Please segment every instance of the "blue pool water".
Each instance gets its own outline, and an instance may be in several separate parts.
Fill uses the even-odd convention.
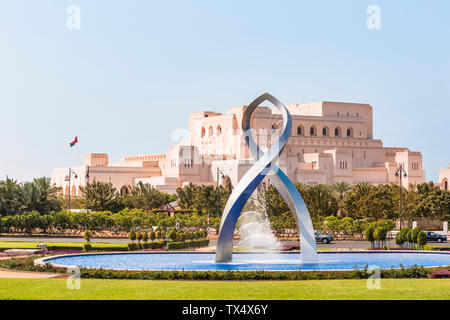
[[[367,252],[363,253],[348,252],[346,253],[318,253],[319,261],[314,264],[300,264],[300,253],[234,253],[232,263],[215,263],[215,253],[129,253],[107,254],[90,254],[71,256],[65,256],[45,259],[44,262],[62,266],[74,266],[94,268],[138,270],[266,270],[282,270],[291,271],[300,269],[305,270],[353,270],[355,265],[361,270],[367,265],[374,265],[383,268],[398,268],[402,265],[407,268],[416,265],[427,267],[436,266],[450,266],[450,254],[442,253],[424,253],[420,252],[408,253]]]

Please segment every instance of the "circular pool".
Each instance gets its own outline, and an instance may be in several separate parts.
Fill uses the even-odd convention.
[[[424,252],[325,252],[318,253],[318,262],[311,264],[301,264],[299,252],[291,253],[234,253],[232,262],[226,263],[215,263],[215,253],[159,253],[121,253],[69,255],[40,259],[38,263],[48,263],[58,266],[68,267],[75,266],[90,268],[98,268],[122,270],[239,270],[293,271],[300,270],[352,270],[356,267],[362,270],[366,265],[377,266],[384,269],[391,268],[410,267],[415,265],[427,267],[450,266],[450,253]]]

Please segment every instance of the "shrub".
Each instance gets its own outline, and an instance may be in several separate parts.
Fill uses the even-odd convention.
[[[395,239],[395,243],[399,246],[402,247],[404,242],[402,238],[402,236],[401,232],[398,232],[396,235]]]
[[[85,251],[89,251],[92,250],[92,245],[89,243],[85,243],[84,245],[83,243],[83,248]]]
[[[417,236],[417,242],[419,246],[423,249],[427,242],[427,237],[425,232],[424,231],[420,231]]]
[[[143,236],[142,232],[138,232],[136,235],[136,238],[138,241],[139,242],[143,240]]]
[[[386,249],[386,243],[387,235],[388,231],[386,226],[382,226],[375,229],[374,233],[374,237],[379,243],[379,248],[380,246]]]
[[[419,241],[417,241],[418,235],[421,231],[422,231],[420,227],[416,227],[412,229],[411,239],[413,244],[413,245]]]
[[[177,233],[175,229],[171,229],[169,232],[169,239],[173,240],[171,241],[176,241],[177,239]]]
[[[408,230],[408,228],[404,227],[397,233],[395,240],[396,244],[402,247],[403,247],[404,243],[407,241],[406,237]]]
[[[133,251],[133,250],[137,250],[137,245],[134,243],[128,243],[128,250]]]
[[[365,229],[364,234],[365,238],[369,241],[371,242],[371,246],[373,249],[373,243],[375,239],[374,237],[374,233],[375,229],[373,225],[370,225]]]
[[[150,247],[148,242],[144,242],[142,245],[142,248],[145,249],[149,249],[149,247]]]
[[[148,239],[149,237],[147,232],[143,232],[142,235],[142,239],[144,242],[148,242]]]
[[[180,231],[179,233],[178,231],[177,238],[178,239],[182,242],[185,242],[186,238],[186,236],[184,232]]]
[[[406,232],[406,237],[407,241],[411,244],[413,243],[413,231],[412,229],[408,229],[407,234]]]
[[[159,249],[163,247],[166,243],[163,241],[154,241],[149,244],[151,249]]]
[[[91,238],[91,234],[90,230],[85,230],[84,235],[84,239],[89,243]]]
[[[156,235],[154,231],[151,231],[150,234],[150,238],[152,242],[156,239]]]
[[[132,242],[136,240],[136,234],[134,230],[131,230],[129,233],[129,238]]]

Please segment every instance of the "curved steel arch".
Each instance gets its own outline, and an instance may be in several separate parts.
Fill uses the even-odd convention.
[[[294,215],[300,236],[301,258],[302,263],[313,263],[317,261],[317,252],[313,226],[308,210],[301,196],[295,186],[286,175],[275,163],[286,145],[292,130],[292,120],[289,112],[285,106],[277,99],[268,93],[265,93],[253,101],[247,108],[244,113],[242,121],[242,128],[246,142],[257,161],[247,172],[239,182],[229,198],[223,213],[221,221],[216,253],[216,262],[228,262],[232,260],[232,251],[234,231],[238,219],[245,204],[260,183],[271,170],[273,174],[271,177],[273,184],[277,189],[287,203]],[[251,133],[250,122],[251,116],[257,107],[264,101],[269,101],[279,109],[281,113],[283,121],[283,125],[282,132],[278,141],[265,153],[264,153],[255,142]]]

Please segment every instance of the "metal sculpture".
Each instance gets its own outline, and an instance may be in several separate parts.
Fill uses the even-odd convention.
[[[270,94],[266,93],[256,99],[248,106],[243,115],[242,122],[242,128],[246,142],[253,155],[257,161],[247,172],[239,182],[230,196],[224,210],[221,221],[216,253],[216,262],[228,262],[232,260],[232,252],[234,232],[237,221],[245,204],[257,187],[271,171],[271,180],[286,202],[294,215],[300,237],[301,255],[301,263],[315,263],[317,260],[317,252],[313,226],[308,210],[300,194],[294,185],[287,176],[275,163],[286,145],[292,130],[292,120],[288,109],[278,100]],[[255,142],[250,129],[250,122],[251,116],[257,107],[264,101],[269,101],[280,110],[283,121],[283,126],[281,134],[278,140],[265,154]]]

